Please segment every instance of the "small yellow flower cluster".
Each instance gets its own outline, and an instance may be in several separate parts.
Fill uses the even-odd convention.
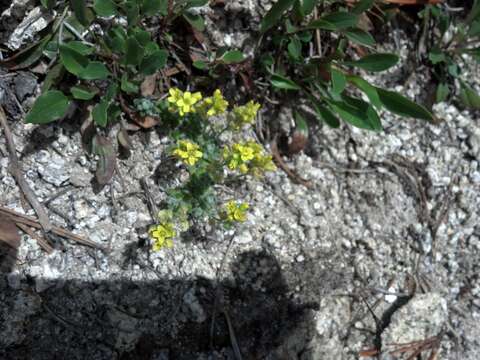
[[[236,201],[232,200],[225,204],[225,216],[228,221],[235,222],[242,222],[246,221],[246,214],[249,207],[248,203],[237,203]]]
[[[166,99],[170,104],[170,108],[171,112],[178,111],[181,117],[188,113],[195,112],[196,109],[195,106],[202,98],[201,92],[192,93],[188,91],[184,92],[176,88],[170,88],[169,91],[170,96]]]
[[[253,101],[249,101],[248,103],[242,106],[237,106],[233,108],[233,116],[234,114],[233,122],[233,126],[235,129],[239,129],[246,125],[253,124],[258,111],[261,105]]]
[[[272,157],[264,154],[262,146],[252,140],[244,143],[237,143],[223,149],[223,157],[229,169],[234,170],[238,169],[240,173],[245,174],[249,172],[254,176],[259,177],[266,171],[274,171],[276,168],[272,160]]]
[[[203,155],[202,151],[200,151],[200,147],[196,144],[187,140],[180,140],[176,148],[173,150],[172,154],[176,156],[182,160],[186,164],[193,166]]]
[[[220,90],[216,89],[214,92],[212,97],[208,97],[203,100],[198,107],[198,112],[207,116],[215,116],[223,114],[227,109],[229,104],[228,103],[223,96]]]
[[[170,248],[173,246],[173,239],[176,235],[176,231],[174,229],[174,225],[168,222],[168,223],[159,224],[152,227],[149,232],[150,235],[154,241],[153,245],[152,247],[153,251],[158,251],[165,247]]]

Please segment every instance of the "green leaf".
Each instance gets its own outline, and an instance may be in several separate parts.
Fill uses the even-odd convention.
[[[99,16],[106,17],[117,15],[117,8],[115,4],[112,0],[95,0],[94,5],[94,9],[95,11]]]
[[[446,100],[448,96],[450,91],[447,83],[439,83],[436,89],[436,101],[437,103],[442,102]]]
[[[167,61],[168,56],[168,52],[165,50],[157,50],[152,54],[144,58],[141,63],[140,68],[141,72],[146,75],[150,75],[154,73],[165,66]]]
[[[317,28],[334,31],[341,30],[357,26],[358,20],[358,15],[350,13],[344,12],[335,12],[320,18],[309,23],[307,27],[310,28]]]
[[[95,61],[88,63],[88,64],[78,75],[79,78],[86,80],[98,80],[105,79],[111,74],[104,64],[102,62]]]
[[[370,9],[373,5],[375,1],[376,0],[361,0],[351,9],[352,13],[358,14],[358,15]]]
[[[168,0],[143,0],[142,12],[146,15],[148,16],[152,16],[157,14],[157,13],[164,16],[168,14]]]
[[[373,46],[375,45],[375,41],[371,34],[365,31],[358,28],[347,30],[345,32],[345,36],[351,41],[361,45],[369,46]]]
[[[313,101],[313,105],[318,119],[324,122],[329,126],[333,128],[337,128],[340,126],[340,122],[337,117],[333,114],[331,110],[321,104],[317,101]]]
[[[441,62],[445,62],[446,58],[445,54],[437,47],[434,47],[430,52],[428,55],[429,59],[434,65]]]
[[[381,102],[386,109],[393,113],[403,116],[421,119],[431,121],[435,120],[434,119],[433,115],[426,109],[422,106],[395,92],[390,91],[379,88],[376,88]]]
[[[45,8],[50,10],[51,9],[55,6],[56,2],[56,0],[41,0],[41,3]]]
[[[285,12],[291,8],[295,1],[296,0],[278,0],[267,13],[262,20],[260,26],[260,31],[263,33],[275,26],[282,16],[284,12]]]
[[[129,81],[128,76],[126,73],[123,73],[121,80],[121,90],[127,93],[138,93],[139,89],[139,86]]]
[[[332,89],[335,94],[339,94],[342,93],[346,86],[346,79],[344,73],[332,67],[331,71],[331,75]]]
[[[392,54],[372,54],[364,57],[356,61],[349,61],[343,62],[343,64],[358,67],[368,71],[377,72],[384,71],[397,64],[399,60],[399,56]]]
[[[78,52],[70,47],[64,44],[59,46],[60,60],[67,70],[71,73],[78,76],[88,66],[89,62],[88,58]]]
[[[25,123],[44,124],[49,123],[64,117],[70,105],[70,100],[61,92],[56,90],[52,90],[46,92],[37,98],[32,108],[25,118]]]
[[[88,88],[84,86],[73,86],[70,90],[74,99],[83,100],[90,100],[96,95],[98,91],[96,90],[93,91]]]
[[[298,37],[294,36],[293,36],[290,41],[287,47],[288,51],[288,52],[293,59],[297,60],[301,58],[302,52],[302,44]]]
[[[354,75],[347,76],[347,78],[350,82],[364,93],[368,98],[370,102],[375,108],[380,109],[384,106],[383,105],[378,95],[376,87],[372,85],[362,78]]]
[[[64,46],[66,46],[81,54],[82,55],[86,56],[90,55],[95,51],[94,47],[88,46],[83,43],[80,41],[71,41],[67,43],[64,43]]]
[[[272,74],[270,81],[274,87],[281,89],[288,90],[301,90],[300,86],[290,79],[281,75],[277,74]]]
[[[461,81],[461,86],[459,95],[461,100],[466,107],[473,109],[480,109],[480,96],[468,85],[465,82]]]
[[[86,0],[70,0],[70,6],[73,11],[76,18],[79,22],[81,24],[85,26],[89,25],[91,21],[91,16],[88,11],[86,4]]]
[[[240,51],[238,50],[232,50],[224,53],[220,58],[221,61],[227,64],[239,63],[243,61],[245,58],[244,54]]]
[[[318,0],[301,0],[302,5],[302,9],[304,16],[310,15],[309,14],[313,11],[315,7],[318,2]]]
[[[140,44],[135,37],[132,36],[127,39],[126,44],[126,51],[125,60],[127,65],[139,65],[143,58],[144,54],[144,49]]]
[[[137,24],[139,20],[140,16],[140,12],[139,5],[138,6],[137,0],[130,0],[125,2],[125,8],[127,17],[127,21],[129,26],[133,26]]]
[[[356,127],[364,129],[377,131],[382,130],[380,119],[374,108],[369,104],[359,99],[352,98],[347,96],[343,96],[343,101],[329,102],[330,105],[344,121],[345,121]]]
[[[108,120],[108,112],[109,102],[104,100],[100,102],[93,108],[92,113],[92,117],[95,123],[100,126],[102,127],[106,127]]]
[[[469,37],[474,37],[480,35],[480,20],[473,21],[469,28],[467,35]]]
[[[182,14],[186,21],[194,28],[199,31],[204,31],[205,27],[204,19],[199,15],[198,14],[194,14],[190,12],[187,11]]]
[[[198,60],[196,62],[195,60],[192,64],[194,67],[200,70],[206,70],[208,68],[208,64],[204,61]]]
[[[63,76],[65,72],[65,68],[64,67],[61,63],[58,63],[52,67],[48,72],[44,80],[41,88],[41,92],[44,93],[49,90],[52,85],[59,79]]]

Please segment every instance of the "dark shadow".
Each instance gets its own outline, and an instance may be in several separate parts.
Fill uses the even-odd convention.
[[[192,280],[177,279],[146,282],[142,281],[117,280],[113,281],[41,280],[43,291],[36,292],[40,279],[7,276],[4,272],[0,278],[0,359],[16,360],[95,359],[147,360],[152,359],[235,359],[227,319],[233,328],[243,359],[293,359],[314,360],[300,353],[313,334],[312,304],[302,305],[292,300],[277,260],[267,252],[251,252],[241,253],[232,267],[233,279],[225,280],[218,284],[210,279],[200,278]],[[216,313],[214,337],[210,338],[210,327],[215,307]],[[122,349],[121,343],[130,345]]]

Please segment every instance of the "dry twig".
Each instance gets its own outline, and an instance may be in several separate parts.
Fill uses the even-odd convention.
[[[45,232],[49,232],[52,228],[51,224],[46,211],[42,204],[38,200],[23,176],[18,158],[16,152],[14,141],[3,109],[0,105],[0,125],[2,126],[5,135],[9,153],[9,169],[12,175],[15,179],[22,192],[38,216],[38,221]]]

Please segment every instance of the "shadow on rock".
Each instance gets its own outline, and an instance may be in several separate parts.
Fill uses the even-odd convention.
[[[313,360],[304,352],[313,334],[312,306],[296,303],[291,298],[279,265],[274,257],[265,252],[246,252],[241,254],[232,266],[233,279],[225,280],[219,283],[203,278],[192,280],[162,280],[146,282],[125,280],[100,281],[54,280],[25,278],[12,274],[4,274],[0,280],[0,359],[33,359],[37,360],[68,359],[119,359],[124,360],[143,359],[236,359],[232,345],[235,341],[244,359],[292,359]],[[212,313],[216,313],[214,331],[211,337]]]

